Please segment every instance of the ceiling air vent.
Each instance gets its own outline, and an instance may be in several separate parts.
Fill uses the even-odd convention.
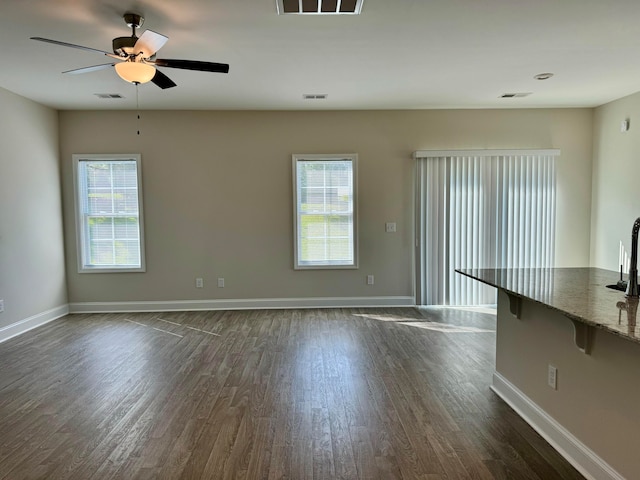
[[[123,96],[119,94],[101,93],[96,93],[95,96],[102,99],[120,99],[124,98]]]
[[[531,92],[522,92],[518,93],[506,93],[500,96],[500,98],[518,98],[525,97],[531,95]]]
[[[276,0],[278,15],[291,14],[318,15],[353,14],[360,14],[362,6],[363,0]]]
[[[329,94],[303,94],[303,99],[308,100],[322,100],[327,99],[328,95]]]

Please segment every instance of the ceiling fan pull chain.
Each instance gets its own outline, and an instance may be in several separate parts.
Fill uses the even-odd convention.
[[[136,100],[137,120],[138,127],[137,131],[137,135],[140,135],[140,119],[139,100],[139,93],[138,89],[139,85],[138,83],[135,83],[136,93]]]

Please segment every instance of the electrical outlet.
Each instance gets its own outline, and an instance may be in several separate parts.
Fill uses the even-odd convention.
[[[548,385],[555,390],[557,390],[557,369],[556,367],[552,365],[548,365]]]
[[[374,283],[374,275],[367,275],[367,285],[373,285]]]
[[[3,312],[4,310],[4,300],[0,300],[0,312]]]
[[[196,278],[195,284],[196,282],[196,288],[203,288],[203,278]]]
[[[218,284],[218,288],[224,288],[225,286],[225,279],[223,277],[219,277],[217,280]]]

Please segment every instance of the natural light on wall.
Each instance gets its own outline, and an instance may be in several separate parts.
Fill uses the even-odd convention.
[[[455,268],[549,268],[554,266],[555,236],[555,163],[559,150],[494,151],[415,151],[417,206],[416,230],[417,238],[417,303],[424,305],[487,305],[496,303],[496,290],[455,273]]]

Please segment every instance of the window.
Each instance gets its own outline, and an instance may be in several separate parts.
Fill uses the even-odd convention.
[[[77,193],[76,210],[79,272],[138,272],[145,271],[143,232],[140,155],[73,155],[75,184]]]
[[[357,171],[357,154],[346,155],[293,155],[294,209],[294,269],[325,268],[357,268],[357,203],[356,199]]]

